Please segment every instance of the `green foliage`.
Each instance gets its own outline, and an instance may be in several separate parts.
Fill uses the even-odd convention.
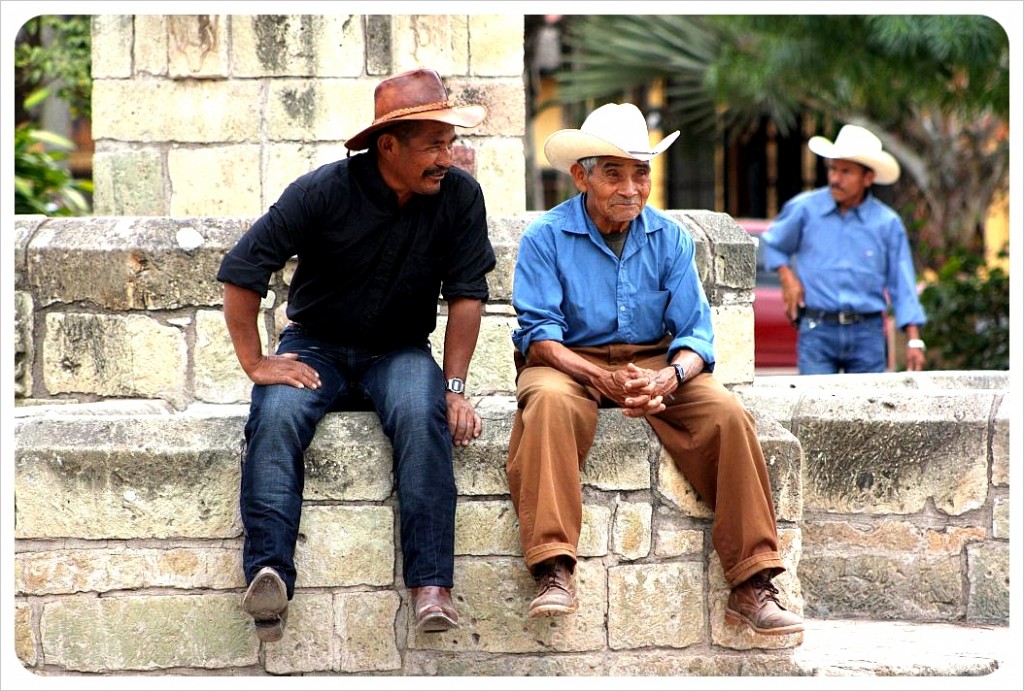
[[[66,16],[44,15],[29,19],[22,28],[15,46],[15,65],[19,90],[24,94],[37,93],[40,88],[48,88],[59,98],[66,101],[73,117],[91,117],[91,18],[87,16]],[[44,40],[44,34],[48,35],[48,40]]]
[[[988,369],[1009,370],[1009,326],[1010,322],[1009,275],[1000,268],[985,269],[983,256],[957,248],[939,271],[937,279],[922,291],[920,299],[929,320],[922,330],[922,337],[929,346],[929,368],[961,370]],[[1008,251],[1005,247],[1001,255],[1006,258]]]
[[[15,128],[15,214],[41,214],[55,216],[88,215],[90,207],[85,195],[92,192],[92,182],[74,179],[64,164],[68,150],[74,147],[71,142],[53,133],[41,130],[31,123],[23,123]]]

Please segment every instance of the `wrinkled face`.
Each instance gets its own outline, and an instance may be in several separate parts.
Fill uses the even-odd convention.
[[[863,199],[874,178],[874,171],[858,163],[843,159],[830,159],[826,165],[828,173],[828,181],[832,196],[842,210],[847,210],[859,204]]]
[[[632,159],[608,156],[599,158],[589,175],[579,163],[573,164],[571,171],[577,189],[586,193],[586,206],[588,214],[602,233],[615,233],[624,231],[643,209],[651,191],[651,172],[649,163]]]
[[[395,130],[382,134],[378,141],[378,159],[383,180],[397,193],[400,204],[406,202],[413,194],[430,195],[439,193],[442,179],[452,165],[454,143],[457,138],[454,125],[431,121],[414,121]]]

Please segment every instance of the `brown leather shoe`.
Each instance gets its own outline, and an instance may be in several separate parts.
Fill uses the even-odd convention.
[[[758,634],[767,635],[785,635],[802,632],[804,628],[802,618],[782,607],[777,597],[779,591],[772,583],[766,572],[762,571],[731,590],[728,600],[725,615],[726,621],[734,625],[745,625]]]
[[[287,619],[288,603],[286,585],[276,570],[270,567],[263,567],[257,574],[249,585],[242,601],[242,610],[253,617],[257,636],[263,642],[276,642],[282,638]]]
[[[565,615],[575,613],[578,608],[572,571],[570,562],[564,558],[557,558],[543,562],[535,567],[534,576],[538,585],[538,594],[530,604],[528,614],[529,618],[535,618]]]
[[[425,586],[411,589],[413,600],[413,611],[415,615],[417,629],[422,632],[438,632],[458,628],[458,615],[453,603],[450,589],[438,586]]]

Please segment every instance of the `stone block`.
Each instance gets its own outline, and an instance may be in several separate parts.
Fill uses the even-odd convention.
[[[203,402],[224,404],[250,401],[253,383],[246,375],[239,363],[229,336],[222,311],[210,310],[197,310],[195,314],[195,338],[193,350],[193,392],[196,399]],[[258,320],[257,325],[263,352],[267,352],[268,337],[264,320]]]
[[[519,524],[511,499],[497,500],[468,500],[460,499],[456,506],[455,555],[521,555],[519,539]]]
[[[258,215],[264,211],[261,184],[261,147],[257,144],[236,144],[223,146],[210,145],[197,149],[173,148],[167,152],[167,174],[171,189],[170,202],[170,215],[174,217]]]
[[[391,26],[391,15],[365,15],[364,20],[364,32],[366,44],[366,74],[374,76],[384,77],[392,73]]]
[[[123,218],[53,219],[36,233],[27,250],[27,276],[35,300],[41,306],[87,302],[106,310],[166,310],[198,306],[219,306],[222,302],[223,286],[216,281],[216,274],[224,255],[251,223],[251,219],[235,218],[207,219]],[[148,317],[134,315],[133,319],[144,319],[149,323],[157,323]]]
[[[34,334],[33,303],[31,293],[24,291],[15,291],[14,298],[14,392],[16,398],[24,398],[31,397],[33,390],[33,368],[35,357],[35,341]]]
[[[107,79],[125,79],[132,76],[132,56],[131,47],[134,43],[134,24],[132,15],[99,14],[91,17],[91,74],[95,84]]]
[[[231,42],[229,31],[231,19],[228,15],[172,15],[167,18],[167,31],[168,73],[172,78],[181,79],[222,78],[229,76],[231,69],[229,50]]]
[[[601,409],[599,413],[594,443],[589,452],[583,469],[581,478],[584,485],[603,490],[635,490],[651,488],[651,466],[652,448],[657,445],[652,443],[653,432],[643,419],[628,418],[618,409]]]
[[[267,160],[264,167],[262,191],[263,197],[261,214],[272,204],[277,201],[289,184],[299,177],[320,167],[346,157],[347,149],[341,144],[322,143],[301,141],[282,143],[270,143],[265,146]]]
[[[147,588],[202,589],[222,590],[246,587],[241,562],[241,547],[189,547],[151,548],[117,544],[107,547],[88,549],[52,549],[15,553],[15,591],[20,594],[37,596],[136,590]]]
[[[610,537],[609,526],[611,522],[612,512],[608,507],[591,503],[585,502],[583,506],[581,532],[577,548],[577,557],[581,558],[590,557],[602,557],[607,555],[609,551]]]
[[[486,315],[482,318],[481,326],[466,382],[469,396],[502,394],[509,395],[514,393],[516,372],[514,364],[514,347],[511,340],[511,333],[516,327],[515,318],[498,315]],[[437,363],[443,363],[444,342],[447,325],[447,316],[439,316],[436,330],[430,335],[431,349]]]
[[[260,103],[261,83],[249,80],[188,80],[181,82],[165,80],[98,80],[93,83],[92,108],[92,133],[95,140],[148,143],[173,141],[182,144],[199,144],[247,142],[260,141],[261,109],[254,107],[239,107],[239,103],[249,106]],[[162,104],[158,110],[149,106],[154,103]]]
[[[250,78],[295,76],[327,78],[334,77],[359,77],[362,73],[364,51],[366,46],[359,15],[340,14],[316,15],[264,15],[231,16],[231,60],[233,76]]]
[[[168,29],[167,25],[169,17],[164,15],[134,15],[134,26],[136,40],[134,46],[134,61],[136,74],[161,77],[168,75]]]
[[[525,208],[525,181],[525,164],[521,139],[515,138],[490,138],[479,142],[477,146],[477,170],[475,177],[480,183],[484,193],[488,210],[500,214],[509,214],[521,211]]]
[[[104,150],[100,148],[93,156],[93,177],[106,182],[95,187],[94,198],[94,211],[101,216],[162,216],[167,214],[171,208],[164,194],[165,181],[163,155],[158,149]]]
[[[751,304],[737,304],[712,307],[712,326],[716,337],[714,345],[715,361],[714,377],[727,386],[750,383],[754,377],[753,309]]]
[[[305,482],[304,497],[305,501],[382,501],[390,497],[393,489],[391,445],[381,428],[379,420],[375,412],[361,412],[329,413],[320,423],[317,433],[305,454]]]
[[[387,586],[394,582],[396,521],[392,508],[385,506],[307,506],[303,507],[295,556],[297,571],[296,588],[368,585],[373,586]]]
[[[241,535],[238,508],[240,419],[230,417],[209,419],[198,425],[186,416],[26,417],[15,421],[15,538],[76,538],[89,540],[147,538],[232,538]]]
[[[280,79],[268,83],[265,111],[267,138],[270,142],[302,142],[306,141],[337,142],[351,137],[372,123],[374,116],[373,92],[379,80],[357,79]]]
[[[107,316],[84,313],[67,313],[51,312],[46,314],[44,339],[42,344],[43,382],[49,394],[80,393],[111,397],[123,396],[161,398],[183,406],[186,397],[185,384],[187,346],[183,330],[173,326],[165,326],[151,317],[142,315]]]
[[[617,566],[608,569],[609,594],[608,611],[608,646],[614,650],[652,647],[685,648],[703,641],[705,622],[703,599],[704,581],[702,564],[690,562],[667,563]]]
[[[14,651],[17,658],[26,667],[34,667],[38,662],[39,656],[32,624],[33,612],[31,606],[24,602],[16,602],[14,610],[15,619],[14,624]]]
[[[470,41],[468,19],[467,15],[393,15],[391,19],[392,72],[396,74],[428,65],[437,71],[443,78],[449,75],[463,75],[469,73],[469,51]]]
[[[522,15],[509,14],[505,15],[469,15],[469,37],[470,73],[476,76],[492,77],[507,76],[519,77],[522,73],[524,62],[523,37],[524,31],[524,21]]]
[[[655,556],[661,558],[672,558],[687,555],[703,555],[704,537],[704,531],[702,527],[694,527],[693,521],[687,519],[672,507],[658,506],[654,522],[654,531],[655,535],[654,552]]]
[[[265,668],[269,674],[288,675],[334,672],[338,670],[340,652],[336,634],[335,596],[329,593],[309,593],[297,592],[289,604],[287,624],[283,638],[279,641],[265,646]],[[393,636],[394,626],[393,619],[389,627]],[[253,630],[250,634],[254,640],[256,636]]]
[[[1001,497],[993,499],[992,537],[1006,540],[1010,539],[1010,499],[1007,497]]]
[[[998,406],[995,413],[993,422],[992,451],[992,477],[991,481],[994,486],[1008,486],[1010,482],[1010,411],[1013,406],[1009,396],[1001,396],[998,400]]]
[[[1009,543],[989,543],[968,546],[967,551],[968,560],[967,575],[969,583],[967,601],[967,620],[971,622],[995,623],[1006,625],[1010,624],[1010,550]]]
[[[468,657],[473,653],[527,653],[584,652],[604,649],[605,643],[604,615],[607,605],[607,580],[604,566],[597,560],[578,561],[576,583],[580,608],[576,614],[560,618],[531,619],[527,618],[527,606],[536,594],[536,586],[521,559],[508,557],[472,558],[457,557],[453,595],[460,618],[460,627],[443,635],[416,633],[408,599],[405,603],[408,654],[421,650],[459,653]]]
[[[832,392],[807,389],[793,420],[793,431],[800,440],[804,454],[804,508],[840,513],[907,514],[919,512],[931,501],[938,510],[948,515],[960,515],[983,506],[988,496],[988,433],[992,394],[944,392],[913,397],[900,392],[847,390]]]
[[[652,539],[652,521],[653,509],[651,504],[647,502],[631,502],[619,501],[616,505],[613,532],[613,542],[615,553],[626,560],[633,561],[644,558],[650,554]]]
[[[443,78],[449,91],[450,100],[457,104],[478,104],[487,108],[487,115],[477,127],[470,129],[457,128],[457,133],[463,138],[470,138],[479,143],[474,146],[483,153],[489,151],[482,145],[493,141],[500,142],[487,156],[492,160],[491,167],[495,166],[494,160],[503,155],[514,156],[520,164],[525,165],[525,154],[523,148],[523,138],[526,133],[527,112],[526,99],[521,78],[476,79],[457,77]],[[495,195],[488,195],[487,199],[488,215],[507,215],[494,205]],[[506,186],[517,183],[525,178],[508,177],[504,181]],[[525,211],[521,203],[513,213]]]
[[[335,625],[340,641],[339,670],[350,674],[384,672],[401,669],[402,661],[396,640],[397,624],[397,613],[401,604],[398,594],[392,591],[365,593],[344,593],[335,596]]]
[[[240,608],[238,594],[158,596],[134,595],[98,598],[67,598],[47,603],[43,606],[40,628],[47,664],[82,673],[100,673],[159,670],[194,666],[209,670],[255,665],[258,661],[258,640],[252,631],[252,620]]]

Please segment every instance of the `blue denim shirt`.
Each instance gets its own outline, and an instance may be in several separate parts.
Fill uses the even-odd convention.
[[[927,321],[917,295],[915,270],[904,225],[896,212],[869,193],[863,202],[842,215],[827,186],[800,194],[788,201],[760,239],[765,245],[765,267],[770,271],[791,263],[804,287],[807,308],[828,311],[887,312],[890,297],[898,327],[902,328],[909,324],[923,325]]]
[[[620,259],[609,249],[585,211],[583,193],[559,205],[531,223],[521,238],[514,278],[512,301],[518,315],[519,328],[511,335],[515,345],[525,357],[534,341],[555,340],[569,347],[602,345],[612,343],[651,344],[670,334],[669,359],[683,346],[696,352],[713,369],[713,337],[710,308],[695,266],[695,244],[689,233],[668,216],[647,206],[632,224]]]

